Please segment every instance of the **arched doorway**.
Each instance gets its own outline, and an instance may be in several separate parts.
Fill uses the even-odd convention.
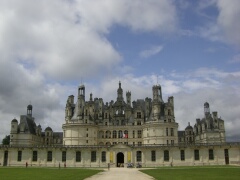
[[[120,151],[117,155],[117,167],[124,167],[124,154],[121,152]]]

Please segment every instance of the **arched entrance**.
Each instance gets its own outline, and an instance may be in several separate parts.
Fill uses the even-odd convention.
[[[124,167],[124,154],[121,152],[120,151],[117,155],[117,167]]]

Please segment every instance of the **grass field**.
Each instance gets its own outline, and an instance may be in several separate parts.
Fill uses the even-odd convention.
[[[153,177],[158,180],[170,180],[168,179],[175,180],[240,180],[240,167],[228,166],[215,166],[213,167],[180,167],[162,168],[145,170],[141,170],[141,172],[145,173]]]
[[[103,170],[83,169],[77,169],[69,168],[63,169],[65,168],[60,169],[56,168],[0,168],[0,179],[3,180],[73,180],[81,180],[85,178],[93,175],[97,173],[102,171]]]

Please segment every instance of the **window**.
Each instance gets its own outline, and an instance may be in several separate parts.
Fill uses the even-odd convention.
[[[156,151],[152,150],[154,151],[151,151],[151,159],[152,161],[156,161]]]
[[[137,125],[141,125],[141,121],[137,121]]]
[[[142,158],[141,151],[137,151],[136,156],[137,162],[141,162],[142,160]]]
[[[102,151],[102,162],[106,162],[106,151]]]
[[[135,138],[135,131],[133,131],[133,138]]]
[[[105,118],[107,118],[107,113],[105,113]]]
[[[81,162],[81,152],[80,151],[76,151],[76,162]]]
[[[142,138],[142,131],[140,130],[138,130],[138,138]]]
[[[194,156],[195,160],[199,160],[199,150],[194,150]]]
[[[52,161],[52,151],[48,151],[47,154],[47,161]]]
[[[116,138],[117,136],[117,134],[115,130],[113,132],[113,138]]]
[[[122,130],[118,131],[118,138],[122,138],[122,131],[120,131]]]
[[[128,131],[126,129],[124,132],[124,138],[128,138]]]
[[[141,146],[142,144],[142,142],[138,142],[138,146]]]
[[[171,128],[171,136],[174,136],[174,130],[175,129]]]
[[[174,140],[171,140],[171,145],[174,145]]]
[[[66,151],[62,151],[62,162],[66,162]]]
[[[21,161],[22,159],[22,151],[18,151],[18,159],[16,160]]]
[[[141,118],[141,112],[137,112],[137,118]]]
[[[166,136],[168,136],[168,128],[166,128]]]
[[[171,115],[171,111],[172,110],[168,109],[168,115]]]
[[[96,162],[96,151],[91,151],[91,162]]]
[[[214,154],[213,149],[209,149],[209,160],[214,160]]]
[[[169,161],[169,151],[168,150],[164,150],[164,161]]]
[[[182,151],[181,149],[180,154],[181,161],[185,161],[185,153],[183,149]]]
[[[105,122],[105,126],[107,126],[107,122]]]
[[[38,156],[38,152],[37,151],[33,151],[32,157],[32,161],[37,161]]]

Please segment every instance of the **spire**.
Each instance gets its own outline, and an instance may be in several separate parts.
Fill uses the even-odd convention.
[[[123,100],[123,91],[121,87],[121,81],[119,81],[119,87],[117,91],[118,97],[117,95],[117,100]]]

